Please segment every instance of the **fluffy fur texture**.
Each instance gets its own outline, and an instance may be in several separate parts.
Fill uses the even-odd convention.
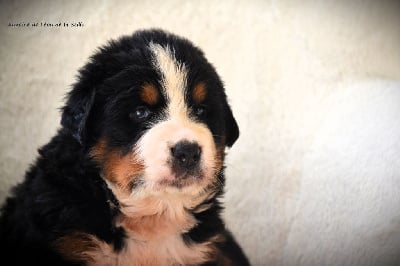
[[[240,133],[227,101],[223,85],[214,68],[205,58],[202,52],[187,40],[159,30],[137,32],[109,43],[92,56],[90,62],[83,67],[62,111],[61,128],[49,143],[40,149],[40,156],[28,172],[24,181],[15,188],[3,207],[0,222],[1,251],[16,264],[61,265],[77,264],[94,265],[247,265],[248,261],[233,237],[225,227],[220,215],[221,207],[218,199],[223,193],[224,180],[223,165],[225,148],[233,145]]]

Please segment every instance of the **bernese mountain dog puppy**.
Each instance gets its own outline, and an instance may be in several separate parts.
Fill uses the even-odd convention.
[[[223,85],[215,69],[206,59],[202,51],[186,39],[158,29],[140,31],[110,42],[98,50],[80,71],[71,91],[67,95],[59,130],[49,143],[39,149],[39,156],[26,175],[24,181],[15,187],[2,207],[0,222],[1,258],[13,265],[249,265],[248,260],[221,218],[221,204],[218,199],[223,195],[225,148],[232,146],[238,137],[239,130],[227,100]]]

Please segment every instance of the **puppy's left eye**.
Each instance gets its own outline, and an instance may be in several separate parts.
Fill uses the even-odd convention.
[[[150,116],[152,112],[150,111],[148,107],[144,106],[139,106],[131,113],[129,114],[130,118],[137,122],[142,122],[148,119]]]
[[[195,116],[196,115],[197,117],[201,117],[200,118],[205,116],[207,111],[205,106],[197,106],[193,108],[193,112]]]

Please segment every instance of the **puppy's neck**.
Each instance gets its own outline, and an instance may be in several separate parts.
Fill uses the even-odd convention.
[[[136,200],[134,204],[129,206],[121,206],[121,215],[118,216],[116,222],[117,226],[121,226],[124,228],[128,235],[134,238],[146,241],[164,238],[170,235],[179,235],[188,231],[197,223],[193,216],[184,206],[181,202],[150,197],[140,200]]]
[[[119,202],[120,215],[116,219],[116,225],[124,228],[128,235],[135,239],[138,239],[146,241],[159,239],[171,235],[179,235],[187,232],[196,225],[196,220],[192,214],[200,209],[203,210],[209,205],[201,204],[210,199],[215,194],[211,191],[200,193],[193,195],[181,193],[169,193],[166,191],[148,194],[146,192],[127,195],[119,193],[115,190],[116,197]]]

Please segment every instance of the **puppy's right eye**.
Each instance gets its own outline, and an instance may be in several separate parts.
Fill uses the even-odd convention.
[[[131,113],[129,114],[130,118],[136,122],[142,122],[148,119],[150,116],[152,112],[150,111],[148,107],[144,106],[139,106]]]

